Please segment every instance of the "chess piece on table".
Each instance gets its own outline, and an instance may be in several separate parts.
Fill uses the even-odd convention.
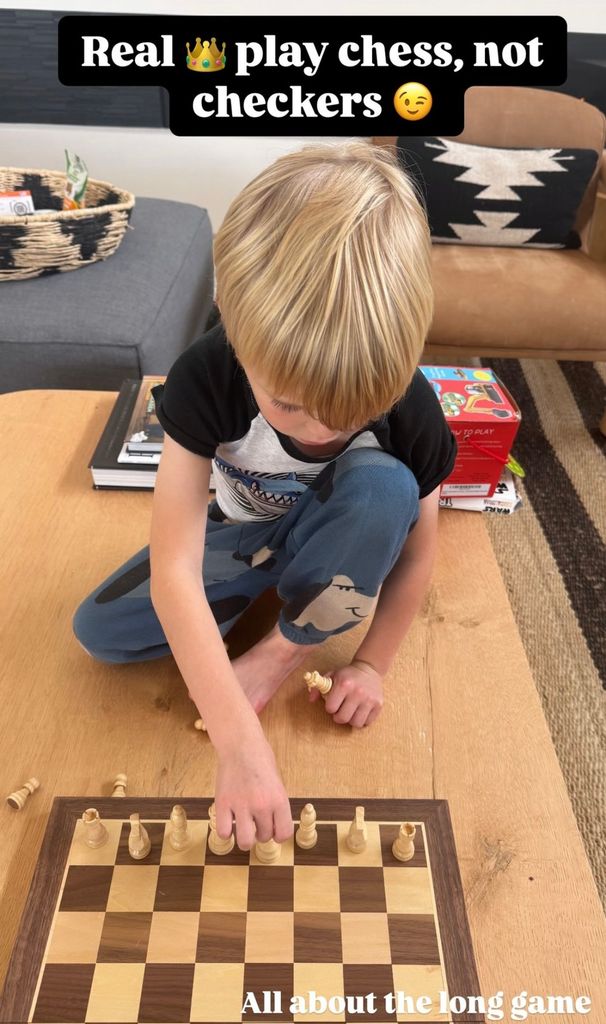
[[[191,841],[188,829],[186,813],[184,809],[181,805],[175,805],[172,810],[170,817],[172,827],[169,836],[169,842],[173,849],[180,851],[185,849],[189,846]]]
[[[233,850],[235,843],[233,833],[226,839],[221,838],[217,833],[216,828],[216,810],[214,802],[209,809],[209,824],[208,845],[212,853],[219,856],[225,856]]]
[[[266,842],[257,842],[255,845],[255,855],[260,862],[266,864],[272,863],[280,858],[281,848],[281,844],[277,843],[273,838]]]
[[[93,849],[95,849],[103,845],[107,842],[109,837],[107,829],[100,820],[99,812],[94,808],[89,808],[82,813],[82,820],[84,824],[84,841],[86,845]]]
[[[121,773],[116,776],[112,793],[112,798],[122,798],[126,796],[127,775]]]
[[[22,809],[26,801],[33,792],[38,789],[40,785],[39,780],[33,777],[24,784],[22,788],[12,793],[6,798],[8,805],[16,809]]]
[[[203,731],[206,732],[206,726],[202,718],[198,718],[194,723],[194,728],[199,731]]]
[[[367,830],[364,818],[364,806],[356,806],[355,815],[346,838],[346,844],[349,850],[354,853],[360,853],[366,848],[367,842]]]
[[[128,842],[129,853],[132,858],[136,860],[142,860],[148,855],[151,849],[151,843],[147,831],[141,823],[138,812],[130,815],[131,829]]]
[[[311,672],[304,672],[304,680],[310,692],[313,688],[318,689],[322,696],[326,696],[330,691],[334,682],[331,678],[322,675],[315,670]]]
[[[295,840],[298,846],[302,849],[312,849],[316,844],[318,839],[318,835],[316,827],[316,813],[312,803],[307,803],[301,812],[300,823],[295,836]]]
[[[415,850],[414,843],[414,838],[416,833],[416,829],[415,825],[409,822],[404,822],[400,827],[398,835],[392,845],[392,852],[394,857],[400,861],[405,862],[413,858]]]

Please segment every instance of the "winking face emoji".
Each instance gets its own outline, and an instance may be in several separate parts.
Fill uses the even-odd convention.
[[[430,91],[423,85],[417,82],[408,82],[398,88],[394,96],[394,106],[399,116],[407,120],[416,121],[424,118],[430,112],[433,100]]]

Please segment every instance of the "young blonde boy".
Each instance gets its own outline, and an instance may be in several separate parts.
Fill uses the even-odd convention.
[[[82,645],[98,659],[123,663],[173,654],[219,756],[215,795],[219,835],[230,835],[235,818],[238,846],[248,850],[256,839],[284,841],[293,831],[287,795],[257,715],[285,679],[329,636],[351,628],[374,611],[374,616],[351,664],[336,668],[325,708],[337,724],[370,725],[383,707],[382,681],[422,599],[430,577],[437,530],[438,486],[452,469],[456,446],[431,388],[416,368],[432,316],[430,241],[426,218],[411,183],[388,152],[356,139],[345,144],[307,146],[276,161],[249,184],[231,204],[214,245],[220,322],[180,356],[155,398],[166,438],[155,490],[150,545],[114,573],[77,610],[73,628]],[[283,605],[276,628],[245,654],[230,663],[221,639],[256,596],[275,585]],[[216,479],[216,499],[208,506],[211,465]]]

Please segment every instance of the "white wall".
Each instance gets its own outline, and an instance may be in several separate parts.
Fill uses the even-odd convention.
[[[175,137],[168,130],[126,129],[64,126],[6,125],[1,127],[0,161],[4,166],[64,168],[64,148],[74,150],[87,162],[91,176],[126,188],[141,196],[155,196],[192,202],[208,208],[215,229],[219,226],[229,202],[246,182],[279,155],[314,140],[308,137],[220,138],[208,145],[208,139]],[[550,0],[509,0],[507,5],[487,4],[485,0],[458,0],[457,15],[509,14],[560,15],[567,19],[569,30],[580,32],[606,32],[606,3],[602,0],[585,0],[574,5]],[[45,0],[0,0],[0,8],[34,9],[199,15],[201,10],[200,0],[74,0],[50,3]],[[401,0],[382,0],[373,4],[368,0],[306,0],[304,13],[347,15],[374,13],[404,15],[414,8]],[[226,8],[225,0],[205,0],[203,15],[252,13],[249,0],[235,0]],[[423,12],[429,15],[452,15],[452,0],[427,0]],[[254,14],[283,14],[284,0],[256,0]]]

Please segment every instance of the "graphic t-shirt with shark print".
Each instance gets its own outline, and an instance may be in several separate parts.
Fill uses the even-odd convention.
[[[286,513],[327,463],[339,458],[345,452],[362,446],[386,451],[408,466],[417,480],[420,498],[427,496],[452,472],[456,453],[456,442],[447,424],[435,393],[421,372],[417,370],[406,393],[388,413],[356,432],[338,453],[327,456],[310,456],[300,451],[292,439],[274,429],[261,414],[244,371],[226,337],[223,326],[220,322],[180,355],[170,370],[165,384],[153,389],[158,418],[166,434],[191,452],[212,459],[217,504],[227,518],[237,522],[260,521],[278,518]]]

